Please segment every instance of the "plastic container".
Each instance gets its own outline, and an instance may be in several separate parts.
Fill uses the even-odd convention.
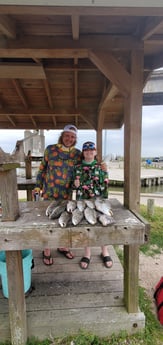
[[[31,285],[31,273],[32,263],[33,257],[31,248],[27,250],[22,250],[22,254],[23,264],[22,262],[23,268],[24,286],[24,293],[25,293],[30,289]],[[0,273],[2,285],[2,290],[4,297],[8,298],[8,280],[7,275],[6,258],[5,251],[0,251]]]

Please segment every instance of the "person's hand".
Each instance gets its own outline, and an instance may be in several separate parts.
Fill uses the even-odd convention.
[[[39,187],[35,187],[33,191],[35,195],[36,194],[40,194],[40,188]]]
[[[101,169],[105,172],[107,172],[107,166],[106,162],[102,161],[101,164]]]
[[[33,191],[32,192],[32,196],[34,201],[39,201],[40,196],[41,192],[41,191],[39,187],[35,187]]]

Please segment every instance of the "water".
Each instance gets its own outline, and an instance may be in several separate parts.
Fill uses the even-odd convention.
[[[163,195],[163,183],[162,185],[156,186],[145,187],[141,187],[141,193],[157,194]],[[112,191],[117,192],[115,191],[119,192],[123,192],[124,191],[123,187],[109,186],[109,190]]]

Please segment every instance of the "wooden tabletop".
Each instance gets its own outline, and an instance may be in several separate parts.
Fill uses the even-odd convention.
[[[38,249],[47,247],[51,248],[55,248],[59,246],[78,247],[76,248],[82,247],[87,245],[94,246],[105,244],[143,244],[145,241],[147,229],[146,224],[139,217],[129,210],[124,207],[117,199],[110,199],[114,219],[116,223],[105,227],[98,223],[94,226],[90,225],[85,219],[79,225],[75,226],[71,224],[65,228],[61,228],[58,223],[58,219],[50,220],[45,213],[47,207],[50,203],[50,201],[27,202],[19,202],[20,211],[20,215],[16,221],[0,222],[0,250],[17,250],[30,248],[33,249]]]

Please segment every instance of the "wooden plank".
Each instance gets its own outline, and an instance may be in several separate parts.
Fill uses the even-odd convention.
[[[21,251],[17,251],[13,252],[6,252],[6,259],[8,278],[9,301],[9,313],[10,325],[11,337],[11,341],[13,345],[25,345],[27,340],[26,314],[26,309],[24,293],[23,273],[22,262],[22,258]]]
[[[116,86],[124,96],[125,96],[129,95],[130,91],[131,83],[131,77],[130,75],[118,61],[113,56],[113,55],[105,51],[106,52],[101,52],[97,50],[90,50],[89,55],[89,56],[91,60],[98,68],[112,83],[116,85]]]
[[[1,198],[2,212],[2,216],[1,220],[4,221],[14,221],[18,218],[19,214],[19,206],[18,199],[17,186],[16,169],[11,169],[13,170],[0,171],[0,192]],[[12,164],[9,165],[12,166]]]
[[[139,261],[139,246],[133,245],[129,245],[131,246],[124,246],[124,285],[125,297],[124,295],[125,300],[125,304],[127,309],[129,313],[133,313],[138,311],[138,281]]]
[[[66,310],[56,310],[46,311],[46,319],[45,316],[45,311],[35,312],[29,314],[28,321],[29,336],[35,336],[40,338],[38,339],[44,339],[49,336],[49,333],[52,337],[63,335],[63,328],[65,335],[70,335],[78,333],[79,329],[104,337],[123,330],[129,333],[134,333],[139,331],[144,328],[145,324],[145,318],[143,313],[126,313],[123,307],[103,307],[98,308],[82,308],[84,309],[73,308]]]
[[[124,119],[125,123],[124,132],[124,149],[125,153],[124,160],[124,178],[125,182],[124,197],[124,204],[127,208],[132,209],[139,211],[140,203],[140,173],[141,151],[141,142],[142,120],[142,101],[143,79],[143,53],[140,49],[140,51],[132,51],[131,58],[131,74],[132,78],[130,98],[128,101],[125,101],[125,115]]]
[[[10,65],[12,64],[0,64],[0,78],[4,78],[23,79],[46,79],[46,76],[44,70],[42,66],[34,66],[34,64],[18,64]]]

